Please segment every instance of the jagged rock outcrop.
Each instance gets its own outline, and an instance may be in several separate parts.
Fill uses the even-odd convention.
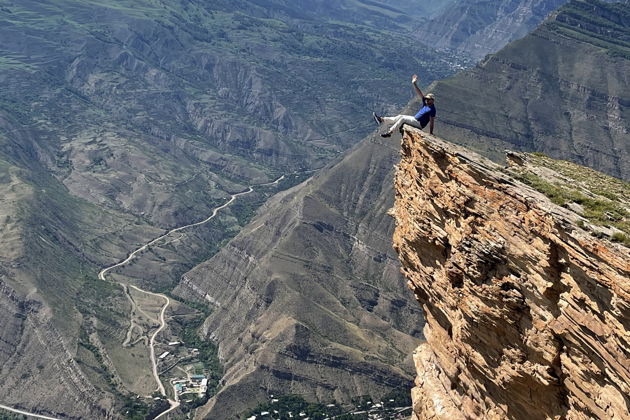
[[[630,252],[626,246],[593,236],[586,229],[589,225],[578,214],[554,204],[544,195],[515,180],[511,173],[474,154],[408,128],[402,141],[402,159],[395,179],[396,201],[392,212],[397,220],[394,241],[410,286],[423,308],[427,321],[424,331],[427,340],[414,354],[418,375],[413,392],[415,419],[589,419],[627,419],[630,405],[630,364],[628,342],[628,328],[630,317]]]

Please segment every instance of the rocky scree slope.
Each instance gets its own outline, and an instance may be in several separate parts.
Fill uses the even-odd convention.
[[[259,210],[257,217],[216,255],[185,274],[175,293],[184,298],[208,303],[214,308],[204,327],[209,339],[216,340],[219,346],[219,355],[225,367],[224,386],[203,410],[205,418],[231,418],[268,399],[269,395],[301,394],[309,400],[349,402],[351,398],[367,394],[377,398],[392,390],[405,389],[412,379],[411,351],[420,342],[423,320],[419,309],[406,289],[390,239],[393,232],[393,219],[385,213],[393,204],[392,185],[394,164],[398,161],[398,147],[371,135],[338,162],[326,168],[313,178],[273,198]]]
[[[576,213],[552,203],[546,196],[515,179],[529,163],[526,155],[516,155],[512,160],[515,169],[504,169],[471,152],[408,128],[402,142],[402,158],[395,179],[396,201],[392,212],[396,219],[394,242],[410,287],[423,308],[427,321],[424,331],[426,341],[413,353],[418,375],[413,392],[415,419],[528,419],[533,418],[626,419],[630,406],[630,364],[628,342],[630,319],[630,248],[589,232],[589,221]],[[625,184],[625,217],[628,222],[630,185]]]
[[[436,84],[434,88],[437,100],[440,135],[444,138],[466,146],[498,160],[503,159],[504,148],[542,152],[554,158],[569,160],[626,180],[630,180],[630,138],[629,134],[630,74],[630,4],[606,3],[595,0],[573,0],[555,12],[541,25],[529,35],[510,44],[472,69]]]

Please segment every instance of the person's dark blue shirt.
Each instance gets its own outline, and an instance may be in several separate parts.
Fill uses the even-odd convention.
[[[434,105],[426,105],[426,98],[423,98],[423,106],[414,117],[420,122],[421,127],[424,128],[429,122],[431,117],[436,117],[436,109]]]

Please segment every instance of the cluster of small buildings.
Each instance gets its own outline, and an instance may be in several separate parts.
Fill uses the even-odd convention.
[[[247,418],[247,420],[256,420],[257,418],[269,418],[269,417],[272,413],[268,411],[261,411],[259,415],[260,417],[256,415],[250,416],[252,417]],[[309,420],[309,418],[308,417],[304,419],[304,418],[307,414],[303,412],[301,412],[298,414],[294,414],[291,412],[286,413],[288,414],[289,418],[303,418],[301,420]],[[273,414],[279,414],[278,410],[273,410]]]
[[[354,412],[344,413],[347,415],[360,414],[358,413],[366,414],[370,420],[383,420],[384,410],[389,410],[388,416],[396,415],[395,419],[408,417],[409,416],[402,413],[412,408],[410,407],[386,408],[386,405],[382,401],[374,403],[371,400],[366,402],[367,407],[363,408],[356,408]],[[262,411],[255,415],[248,417],[247,420],[263,420],[276,418],[279,413],[276,409],[269,411]],[[290,418],[298,420],[309,420],[309,418],[305,412],[294,413],[292,412],[287,412],[286,415]],[[334,404],[327,404],[326,408],[333,408],[337,406]],[[272,396],[271,403],[275,403],[280,401]],[[389,403],[394,403],[395,399],[389,399]]]
[[[184,344],[182,341],[172,341],[168,343],[168,346],[173,347],[177,347],[182,346],[185,353],[187,350],[189,356],[195,357],[199,355],[199,350],[196,348],[190,349],[183,347]],[[158,361],[165,361],[170,354],[169,360],[170,359],[177,354],[181,354],[181,349],[179,352],[174,349],[170,349],[172,350],[167,350],[162,352],[158,357]]]
[[[207,391],[207,387],[208,379],[203,375],[192,375],[187,379],[175,379],[171,381],[173,385],[177,397],[183,394],[190,393],[196,393],[199,397],[203,397]]]

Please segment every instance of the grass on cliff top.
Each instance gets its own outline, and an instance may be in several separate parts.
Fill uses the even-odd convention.
[[[553,159],[541,153],[528,154],[529,161],[535,166],[549,168],[568,179],[575,181],[592,193],[603,196],[613,201],[627,206],[630,202],[630,184],[624,181],[602,173],[590,168],[586,167],[567,161]]]
[[[582,216],[594,225],[616,228],[620,232],[615,232],[610,239],[630,247],[630,184],[623,181],[571,162],[552,159],[540,153],[527,154],[527,166],[512,169],[520,180],[547,196],[555,204],[566,207],[571,203],[579,204],[583,209]]]

